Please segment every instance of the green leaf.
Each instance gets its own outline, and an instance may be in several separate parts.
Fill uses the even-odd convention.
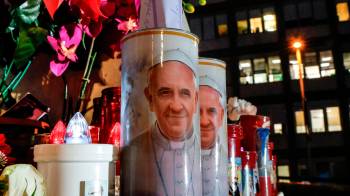
[[[16,9],[16,14],[21,21],[27,24],[31,24],[36,20],[40,13],[40,7],[42,0],[28,0],[26,1]]]
[[[9,33],[11,32],[12,33],[17,26],[17,25],[14,19],[12,19],[9,25],[6,29],[6,32]]]
[[[26,31],[21,31],[19,34],[19,36],[17,42],[17,46],[15,50],[14,59],[15,64],[18,69],[20,69],[27,63],[30,58],[35,52],[35,47],[33,43],[31,38]]]
[[[45,40],[47,35],[48,35],[48,31],[45,29],[41,27],[32,27],[28,29],[28,34],[31,38],[32,39],[32,43],[34,43],[36,47],[40,45]]]
[[[14,59],[15,64],[17,68],[18,69],[19,69],[23,68],[28,61],[35,52],[37,47],[42,43],[43,43],[47,36],[48,32],[46,29],[39,27],[32,27],[27,30],[29,31],[20,31],[19,36],[17,40],[17,46],[15,50]]]

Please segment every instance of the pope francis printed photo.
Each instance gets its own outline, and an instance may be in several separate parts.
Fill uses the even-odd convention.
[[[145,195],[160,196],[202,196],[200,161],[200,140],[194,130],[193,122],[197,114],[198,94],[198,88],[196,85],[196,63],[182,51],[178,49],[163,52],[161,57],[155,58],[147,73],[147,85],[142,95],[147,99],[149,109],[156,119],[152,125],[144,130],[137,136],[131,140],[130,144],[122,150],[122,162],[124,170],[122,170],[121,177],[122,188],[121,195],[134,195],[141,196]]]
[[[224,122],[224,102],[222,98],[222,91],[221,89],[214,79],[206,75],[200,77],[199,97],[200,109],[201,156],[202,158],[202,177],[203,195],[208,196],[219,196],[228,194],[227,171],[227,166],[228,154],[220,142],[227,142],[225,141],[220,141],[224,138],[220,138],[220,131],[224,131],[226,129],[222,129]]]

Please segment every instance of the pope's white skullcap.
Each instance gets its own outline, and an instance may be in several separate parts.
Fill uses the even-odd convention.
[[[154,58],[153,59],[151,66],[148,68],[150,69],[157,65],[167,61],[178,61],[186,65],[191,69],[195,76],[196,74],[196,63],[194,63],[194,59],[193,59],[188,55],[179,49],[171,49],[173,50],[168,50],[161,52],[162,53]]]
[[[217,91],[220,95],[222,98],[222,89],[218,83],[212,78],[207,75],[202,75],[204,76],[200,76],[199,81],[199,85],[202,86],[208,86],[212,88]]]

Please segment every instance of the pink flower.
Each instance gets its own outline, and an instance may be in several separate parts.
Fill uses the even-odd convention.
[[[138,29],[138,27],[137,20],[131,17],[128,17],[130,18],[126,21],[121,20],[116,18],[116,19],[119,23],[118,26],[118,30],[125,31],[123,32],[128,33],[130,31],[134,31]]]
[[[82,38],[82,29],[81,25],[73,24],[70,25],[62,26],[59,32],[59,38],[55,38],[51,36],[47,36],[47,39],[50,44],[55,51],[57,52],[57,56],[53,59],[51,60],[50,64],[50,68],[53,73],[57,76],[61,76],[67,68],[69,64],[71,61],[76,62],[78,58],[76,54],[75,53],[76,50],[79,45]]]

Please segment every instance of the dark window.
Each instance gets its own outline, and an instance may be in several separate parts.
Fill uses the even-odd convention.
[[[217,15],[212,16],[208,16],[201,18],[194,18],[190,19],[189,23],[191,31],[192,32],[197,35],[200,39],[207,40],[211,40],[220,37],[226,36],[228,35],[227,16],[228,15],[223,14],[219,14]]]
[[[285,21],[291,21],[308,19],[321,20],[326,19],[327,17],[326,0],[306,0],[306,1],[291,3],[285,4],[283,8]]]
[[[313,9],[314,17],[316,20],[320,20],[328,18],[327,17],[327,13],[326,4],[325,0],[314,0],[313,3]]]
[[[300,19],[311,18],[312,16],[312,12],[311,3],[308,1],[304,2],[302,2],[298,3],[298,11],[299,17]]]
[[[190,25],[189,23],[191,31],[192,32],[197,35],[201,40],[202,36],[201,23],[201,19],[199,18],[195,18],[190,20]]]
[[[298,18],[297,16],[297,12],[296,5],[294,4],[287,4],[289,5],[285,5],[284,8],[284,15],[285,21],[292,21],[297,19]]]
[[[204,17],[203,20],[203,39],[206,40],[210,40],[215,38],[215,25],[214,18],[211,16],[207,17]]]

